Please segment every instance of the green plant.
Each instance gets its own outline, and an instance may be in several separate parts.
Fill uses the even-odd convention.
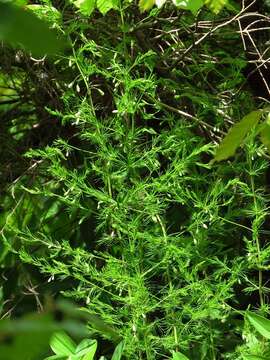
[[[264,360],[268,358],[270,353],[270,346],[269,342],[266,342],[265,339],[270,339],[270,321],[264,317],[253,312],[247,311],[246,313],[246,317],[248,321],[252,326],[263,338],[263,340],[257,338],[255,334],[251,331],[252,336],[253,338],[250,342],[249,347],[249,352],[243,353],[243,360]]]
[[[86,316],[88,333],[84,344],[86,353],[80,353],[76,345],[65,337],[70,352],[62,345],[54,347],[59,357],[92,356],[97,343],[104,347],[99,352],[115,360],[122,352],[126,359],[143,360],[179,359],[202,360],[237,360],[260,353],[267,357],[267,350],[262,342],[239,316],[247,307],[264,309],[267,305],[267,272],[269,268],[268,218],[269,206],[266,174],[268,163],[266,148],[256,140],[256,131],[251,131],[261,115],[261,111],[248,115],[232,132],[235,136],[224,145],[227,157],[244,138],[242,150],[229,162],[209,164],[220,139],[234,123],[255,108],[262,109],[245,86],[244,70],[247,64],[241,42],[241,35],[235,29],[241,15],[234,15],[225,7],[222,15],[214,15],[203,6],[194,19],[193,13],[168,5],[142,15],[134,2],[125,2],[104,16],[89,2],[60,2],[40,1],[34,11],[69,37],[71,50],[54,59],[36,59],[4,47],[3,83],[9,73],[8,91],[3,93],[3,129],[5,140],[3,148],[3,186],[2,197],[5,210],[0,212],[2,311],[15,317],[31,308],[40,310],[47,296],[73,298],[81,307],[80,313]],[[115,347],[124,338],[125,348]],[[85,14],[74,11],[73,3]]]
[[[64,332],[56,333],[52,336],[50,342],[50,346],[55,355],[46,358],[46,360],[60,359],[67,360],[93,360],[97,349],[97,341],[95,340],[85,339],[80,342],[77,346],[69,336]],[[120,360],[123,350],[123,341],[117,345],[112,356],[112,360]]]
[[[61,332],[62,333],[55,333],[52,337],[50,341],[50,346],[55,355],[46,358],[47,360],[52,359],[65,359],[70,360],[68,359],[81,360],[93,360],[97,348],[97,344],[96,340],[92,340],[86,339],[83,340],[76,346],[72,339],[65,333]]]
[[[228,4],[228,0],[173,0],[174,5],[178,8],[181,9],[188,10],[195,14],[205,5],[207,5],[214,13],[218,14],[222,9],[222,8]],[[139,5],[141,10],[144,11],[151,9],[154,5],[155,4],[159,7],[163,6],[166,2],[168,0],[140,0]]]
[[[15,45],[21,44],[27,50],[32,52],[34,56],[43,56],[49,54],[54,54],[61,51],[64,47],[64,41],[49,28],[46,23],[35,16],[29,11],[26,10],[20,6],[15,5],[5,1],[0,1],[0,39]],[[21,6],[27,2],[16,2]]]
[[[84,337],[87,336],[88,332],[85,325],[80,320],[80,315],[76,308],[72,304],[68,304],[69,313],[66,309],[67,305],[62,309],[60,302],[52,305],[59,311],[61,307],[62,313],[62,321],[55,321],[52,310],[47,310],[40,313],[32,313],[26,314],[18,319],[13,319],[1,318],[0,323],[0,347],[1,357],[6,360],[12,360],[19,358],[22,360],[43,360],[48,351],[49,341],[53,333],[67,331],[74,336]],[[70,316],[70,309],[72,309],[72,316]]]
[[[247,312],[246,316],[249,321],[259,333],[263,336],[268,339],[270,339],[270,320],[267,319],[255,313],[251,312]]]
[[[265,110],[257,110],[252,112],[244,117],[240,122],[235,124],[230,130],[217,149],[214,161],[219,161],[227,159],[235,154],[237,149],[243,142],[247,136],[254,127],[257,127],[256,131],[256,135],[260,135],[260,139],[270,153],[270,125],[269,123],[270,119],[269,114],[269,110],[267,109]],[[263,115],[267,115],[264,122],[258,126],[259,122]]]
[[[174,352],[173,355],[172,360],[188,360],[188,358],[184,355],[183,354],[178,352]]]
[[[82,14],[87,16],[91,15],[96,8],[104,15],[111,10],[114,9],[120,10],[122,5],[120,1],[116,0],[72,0],[71,2],[79,9]],[[190,10],[194,15],[206,4],[215,14],[219,13],[223,7],[227,5],[228,1],[229,0],[173,0],[173,4],[179,9]],[[139,7],[142,12],[150,10],[156,4],[160,9],[168,0],[139,0]],[[127,1],[127,3],[131,3],[131,1]]]

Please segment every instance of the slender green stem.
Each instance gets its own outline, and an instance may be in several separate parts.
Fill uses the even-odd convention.
[[[252,160],[250,154],[248,154],[248,161],[250,177],[250,181],[253,198],[255,210],[255,218],[253,222],[252,228],[253,232],[253,240],[255,237],[255,242],[257,250],[258,262],[259,267],[258,274],[258,285],[259,291],[260,305],[262,306],[264,305],[263,292],[262,274],[261,265],[261,250],[259,236],[257,229],[254,229],[254,223],[257,219],[259,209],[258,206],[255,188],[254,176],[252,174]]]

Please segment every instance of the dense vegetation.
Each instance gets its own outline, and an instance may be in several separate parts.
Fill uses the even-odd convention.
[[[269,82],[269,1],[205,1],[180,1],[157,7],[149,1],[91,1],[40,0],[29,2],[27,11],[43,21],[65,40],[65,48],[49,56],[43,53],[40,44],[35,55],[35,37],[28,44],[32,53],[16,43],[16,34],[1,44],[0,79],[0,147],[1,151],[0,274],[1,319],[0,324],[0,359],[41,360],[55,353],[54,359],[90,360],[94,358],[122,359],[261,360],[270,358],[269,292],[270,243],[269,192],[269,155],[270,133],[268,129],[267,106],[270,101]],[[262,110],[263,127],[255,121],[234,156],[222,162],[213,162],[217,147],[230,128],[249,113],[252,119]],[[32,355],[30,333],[33,337],[42,330],[47,334]],[[49,337],[59,326],[75,339],[54,333],[49,350]],[[58,347],[62,340],[68,346],[70,353]],[[79,316],[73,306],[80,307],[84,316]],[[75,304],[63,303],[63,298]],[[23,35],[18,42],[25,44]],[[83,337],[85,341],[76,347]]]

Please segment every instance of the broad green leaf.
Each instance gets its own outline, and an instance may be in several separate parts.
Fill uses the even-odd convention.
[[[17,6],[14,6],[9,3],[0,2],[0,40],[16,45],[20,44],[27,50],[31,51],[36,56],[42,56],[55,53],[62,49],[64,45],[63,41],[58,38],[55,32],[50,29],[45,22],[38,18],[31,12]]]
[[[43,358],[41,354],[47,351],[50,337],[57,327],[52,318],[46,314],[31,314],[16,320],[4,319],[0,321],[0,338],[3,339],[8,338],[11,342],[0,342],[0,359],[7,360],[30,360]]]
[[[267,360],[266,358],[259,356],[255,355],[251,355],[247,354],[248,355],[243,355],[243,360]]]
[[[119,360],[121,359],[124,347],[124,341],[121,341],[116,347],[112,356],[111,360]]]
[[[66,360],[66,356],[58,355],[53,355],[51,356],[47,357],[43,360]]]
[[[228,0],[205,0],[205,3],[210,9],[212,11],[216,14],[218,14],[226,4],[227,4]]]
[[[270,320],[263,317],[255,313],[251,312],[247,312],[247,317],[250,322],[259,333],[264,337],[268,339],[270,339]]]
[[[194,14],[196,14],[198,11],[204,4],[203,0],[173,0],[173,3],[179,8],[191,11]]]
[[[97,0],[97,7],[100,12],[104,15],[109,11],[112,9],[113,9],[114,5],[113,0]]]
[[[173,356],[172,360],[189,360],[185,355],[179,352],[173,352]]]
[[[235,154],[236,149],[240,146],[248,132],[256,125],[257,125],[261,117],[262,111],[258,109],[257,111],[253,111],[247,115],[238,123],[233,126],[223,140],[217,149],[214,161],[219,161],[227,159]]]
[[[56,332],[52,337],[50,342],[50,346],[56,355],[67,356],[75,354],[75,350],[76,346],[72,339],[64,332]]]
[[[77,1],[73,1],[74,5],[79,9],[82,14],[86,16],[90,16],[94,9],[95,9],[96,1],[97,0],[75,0]]]
[[[265,123],[264,123],[260,132],[260,137],[262,142],[266,147],[269,153],[270,153],[270,126],[267,122]]]
[[[75,352],[76,356],[80,357],[84,356],[82,360],[92,360],[94,357],[97,347],[97,341],[95,340],[88,339],[84,339],[77,347]]]
[[[92,345],[89,349],[86,355],[85,354],[83,358],[81,359],[83,360],[93,360],[96,352],[97,347],[97,343],[96,343]]]
[[[139,8],[141,12],[147,11],[151,9],[154,5],[155,4],[155,0],[140,0],[139,3]]]

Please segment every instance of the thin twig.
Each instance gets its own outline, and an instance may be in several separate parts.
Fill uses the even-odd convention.
[[[200,38],[187,48],[182,55],[180,59],[176,60],[169,68],[168,70],[171,70],[175,68],[185,57],[194,47],[196,47],[207,38],[215,32],[220,29],[230,24],[235,21],[236,21],[241,17],[243,13],[247,11],[248,8],[255,4],[256,0],[252,0],[254,1],[246,7],[242,9],[239,13],[232,18],[222,23],[217,25],[213,28],[211,29]]]

